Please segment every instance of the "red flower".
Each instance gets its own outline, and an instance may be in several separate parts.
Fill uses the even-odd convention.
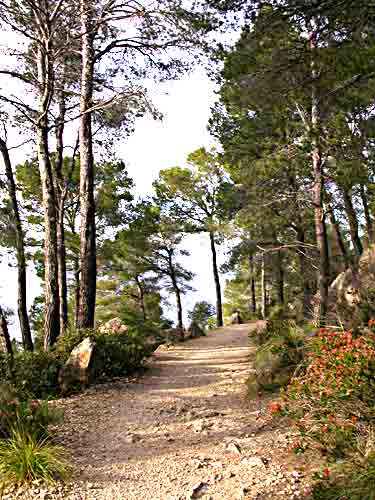
[[[325,467],[323,473],[323,475],[324,479],[328,480],[329,478],[329,471],[328,467]]]

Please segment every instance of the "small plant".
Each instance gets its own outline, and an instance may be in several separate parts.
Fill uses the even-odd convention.
[[[60,446],[50,442],[46,438],[40,439],[20,431],[14,430],[9,438],[0,440],[0,480],[4,485],[29,483],[35,480],[40,480],[47,483],[52,483],[57,479],[63,479],[67,477],[68,469],[66,462],[66,455],[64,449]]]
[[[293,322],[285,320],[282,321],[275,320],[267,322],[267,328],[258,330],[255,334],[255,340],[257,347],[254,362],[255,372],[249,376],[248,387],[249,395],[253,396],[259,393],[259,391],[267,391],[271,392],[287,385],[296,369],[302,361],[304,354],[304,336]]]
[[[8,391],[10,390],[1,389],[0,392],[0,438],[8,438],[12,433],[14,429],[21,431],[39,439],[43,438],[48,436],[48,425],[58,422],[61,418],[61,413],[55,409],[50,408],[47,401],[28,400],[24,401],[20,401],[14,393]]]

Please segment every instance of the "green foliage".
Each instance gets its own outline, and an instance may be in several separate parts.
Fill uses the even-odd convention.
[[[206,301],[200,301],[196,303],[191,311],[189,311],[188,316],[192,324],[194,322],[201,326],[202,329],[206,328],[209,319],[215,315],[215,310],[214,306]]]
[[[141,367],[143,360],[152,354],[157,345],[151,341],[151,342],[145,338],[146,332],[134,328],[125,333],[116,332],[114,333],[101,333],[92,330],[80,331],[72,331],[59,338],[54,346],[53,351],[58,359],[66,360],[73,349],[76,346],[85,338],[89,336],[94,340],[95,344],[93,355],[92,364],[90,367],[90,379],[94,381],[126,375]],[[148,333],[153,339],[156,335],[156,331],[149,331]]]
[[[332,479],[320,481],[314,486],[311,497],[315,500],[375,500],[375,454],[373,450],[369,455],[363,457],[356,462],[346,463],[337,469]]]
[[[27,395],[33,398],[44,398],[50,396],[55,396],[59,393],[58,382],[58,373],[63,364],[63,360],[56,357],[54,353],[42,351],[29,352],[24,351],[15,353],[12,364],[6,356],[0,354],[0,373],[5,381],[10,381],[18,393]]]
[[[365,331],[356,333],[341,331],[330,331],[321,329],[317,338],[310,341],[309,352],[306,358],[306,369],[304,373],[292,381],[285,394],[286,411],[295,418],[305,440],[316,444],[323,453],[335,458],[342,458],[351,453],[355,441],[358,428],[374,421],[375,417],[375,407],[373,401],[375,386],[375,339],[373,334]]]
[[[248,387],[249,395],[253,397],[263,391],[274,391],[279,388],[287,385],[296,369],[303,360],[304,352],[304,336],[293,322],[276,320],[274,321],[268,321],[265,329],[259,329],[255,334],[255,340],[258,346],[256,352],[254,362],[254,373],[249,376],[248,383]]]
[[[0,387],[0,439],[9,438],[14,430],[16,429],[26,435],[30,435],[37,439],[42,439],[48,437],[48,425],[58,422],[61,418],[61,414],[56,410],[49,407],[48,401],[28,400],[21,400],[17,399],[17,392],[14,390]]]
[[[6,485],[11,483],[15,484],[30,483],[35,480],[40,480],[47,483],[52,483],[57,479],[63,479],[67,477],[68,469],[66,461],[66,452],[61,446],[53,443],[46,439],[39,439],[32,435],[22,432],[18,430],[14,430],[9,438],[0,440],[0,480]]]

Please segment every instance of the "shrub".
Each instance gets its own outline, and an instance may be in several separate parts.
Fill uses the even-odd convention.
[[[310,351],[306,359],[306,370],[303,375],[293,380],[285,394],[286,406],[287,411],[296,419],[304,438],[317,443],[322,452],[335,458],[343,457],[349,453],[353,446],[358,428],[372,421],[375,417],[375,407],[373,401],[375,386],[375,338],[373,333],[365,330],[361,333],[328,331],[322,328],[317,338],[311,340]]]
[[[294,372],[303,359],[304,351],[304,335],[299,331],[294,323],[290,321],[275,321],[267,321],[267,328],[258,330],[255,334],[255,341],[258,347],[257,348],[254,361],[255,372],[249,378],[248,383],[249,395],[253,396],[261,391],[273,391],[288,384]]]
[[[0,366],[2,373],[2,380],[6,380],[12,383],[17,393],[27,395],[32,398],[41,399],[50,396],[55,396],[59,394],[58,381],[58,374],[63,362],[56,357],[54,353],[45,351],[27,352],[22,351],[15,354],[12,367],[5,368],[4,365]]]
[[[314,487],[312,493],[312,498],[316,500],[375,500],[375,454],[372,454],[362,461],[355,463],[347,462],[333,475],[332,479],[320,480]]]
[[[25,483],[29,483],[35,480],[41,480],[44,482],[51,483],[58,478],[64,479],[67,475],[66,455],[64,449],[60,446],[52,443],[45,438],[41,439],[23,432],[14,430],[9,438],[0,440],[0,480],[6,485],[10,483],[20,484]]]
[[[109,378],[127,375],[140,367],[144,359],[152,354],[156,346],[152,343],[147,342],[146,337],[134,329],[124,333],[100,333],[96,331],[89,330],[77,332],[73,331],[59,339],[55,345],[53,351],[58,359],[65,362],[73,349],[85,338],[89,335],[95,342],[95,346],[92,363],[90,370],[90,376],[93,380],[105,378]]]

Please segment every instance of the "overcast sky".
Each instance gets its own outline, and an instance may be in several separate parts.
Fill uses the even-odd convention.
[[[134,179],[136,192],[142,196],[151,192],[153,182],[161,169],[184,164],[188,153],[202,146],[210,147],[214,143],[207,130],[207,124],[210,114],[210,109],[215,101],[215,88],[203,70],[197,70],[179,81],[157,84],[157,90],[152,93],[153,102],[164,116],[163,122],[155,121],[148,116],[137,120],[135,133],[119,145],[119,156],[127,164],[129,175]],[[212,275],[209,244],[205,235],[187,238],[184,246],[191,251],[191,257],[186,260],[185,265],[196,274],[193,286],[197,291],[184,298],[185,307],[190,309],[197,300],[207,300],[215,304],[215,292]],[[2,305],[16,309],[16,269],[9,268],[5,258],[0,263],[0,300]],[[40,283],[29,268],[29,288],[28,299],[29,305],[40,292]],[[14,151],[14,162],[24,161],[30,149],[26,147],[21,150]],[[18,135],[10,134],[9,143],[14,145],[19,143]],[[169,311],[168,316],[174,318],[174,311]],[[17,325],[13,325],[12,332],[16,331]]]

